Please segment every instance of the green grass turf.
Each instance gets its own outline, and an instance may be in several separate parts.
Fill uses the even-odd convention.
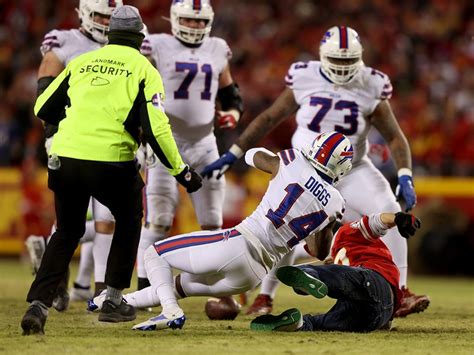
[[[135,322],[117,324],[101,323],[97,321],[97,314],[88,314],[85,310],[85,305],[74,303],[66,313],[58,313],[52,308],[45,328],[46,336],[22,336],[19,324],[27,305],[24,299],[32,279],[29,266],[13,260],[0,260],[0,354],[157,354],[317,354],[474,354],[474,280],[460,278],[410,277],[410,285],[412,290],[429,294],[433,302],[425,313],[394,320],[395,330],[363,334],[332,332],[294,333],[276,333],[254,332],[249,329],[250,318],[242,314],[234,321],[209,321],[203,311],[206,298],[194,298],[180,301],[188,319],[183,330],[165,330],[153,332],[137,332],[130,329],[133,324],[143,321],[152,315],[140,312]],[[287,287],[281,286],[276,297],[274,314],[295,306],[303,312],[325,312],[334,302],[327,298],[322,300],[294,295]],[[153,314],[159,313],[160,308],[156,307]]]

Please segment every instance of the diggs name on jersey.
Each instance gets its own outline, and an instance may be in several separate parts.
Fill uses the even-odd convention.
[[[328,203],[331,196],[322,183],[317,181],[313,176],[310,176],[304,186],[306,188],[321,202],[323,206],[327,206]]]

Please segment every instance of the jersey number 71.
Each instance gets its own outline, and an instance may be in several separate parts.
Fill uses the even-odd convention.
[[[196,63],[176,62],[176,66],[175,68],[177,72],[182,72],[186,71],[188,72],[178,89],[174,93],[174,99],[189,99],[189,87],[196,76],[198,72],[198,64]],[[201,71],[205,74],[204,87],[204,91],[201,92],[201,100],[211,100],[211,92],[210,92],[212,76],[212,66],[209,64],[202,64],[201,67]]]
[[[291,248],[297,244],[323,223],[323,222],[328,217],[324,210],[322,210],[311,213],[292,219],[288,224],[295,236],[287,242],[288,246]],[[293,183],[288,185],[285,189],[287,193],[276,210],[269,209],[266,216],[273,224],[276,229],[280,228],[285,223],[284,218],[297,200],[305,190],[298,183]]]

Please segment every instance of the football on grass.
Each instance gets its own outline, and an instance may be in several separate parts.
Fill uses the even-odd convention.
[[[232,297],[227,295],[227,297],[217,298],[209,298],[205,305],[205,312],[209,319],[214,320],[234,320],[240,312],[241,305]]]

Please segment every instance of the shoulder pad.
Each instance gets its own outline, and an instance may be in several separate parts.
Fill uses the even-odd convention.
[[[367,83],[373,93],[374,97],[379,100],[391,99],[392,95],[393,89],[389,76],[384,73],[378,70],[366,66],[364,73],[366,77]]]
[[[305,76],[305,74],[304,74],[310,65],[310,62],[305,62],[299,61],[301,62],[296,62],[291,65],[285,77],[285,82],[287,87],[291,89],[292,89],[296,78],[300,76]]]
[[[141,46],[140,49],[141,54],[145,56],[151,56],[152,52],[152,48],[149,37],[147,35],[143,41]]]
[[[205,46],[209,46],[208,48],[209,52],[215,53],[216,54],[218,58],[220,58],[224,57],[227,61],[231,59],[232,57],[232,52],[226,41],[224,39],[217,37],[209,37],[207,38],[206,38],[202,45]]]
[[[174,41],[175,38],[171,35],[162,33],[163,34],[150,34],[146,36],[144,40],[140,49],[141,53],[146,56],[150,56],[154,53],[160,53],[163,46],[170,46],[170,41]]]
[[[293,161],[296,159],[296,153],[297,153],[295,149],[289,149],[281,151],[278,154],[279,158],[280,158],[284,165],[288,165]]]
[[[49,32],[44,36],[42,43],[40,47],[40,50],[43,56],[54,48],[58,48],[61,47],[61,35],[60,31],[56,30],[53,30]]]

